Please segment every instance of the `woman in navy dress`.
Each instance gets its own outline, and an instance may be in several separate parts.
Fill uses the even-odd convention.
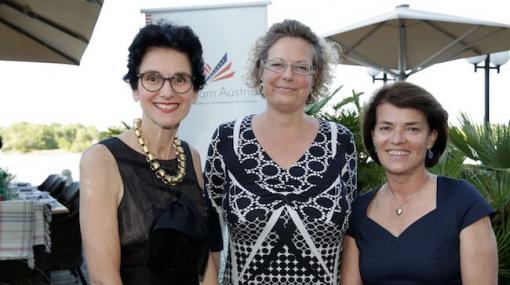
[[[338,280],[342,237],[348,225],[348,218],[356,186],[356,153],[352,133],[345,127],[338,124],[316,119],[304,113],[305,104],[313,102],[318,96],[325,94],[325,87],[330,78],[330,47],[306,26],[294,20],[286,20],[272,26],[254,47],[250,79],[253,87],[257,87],[266,100],[266,110],[262,113],[245,117],[218,127],[211,142],[205,168],[205,184],[210,201],[226,224],[229,232],[229,243],[223,284],[311,284],[338,285]]]
[[[353,205],[350,227],[344,239],[344,252],[341,271],[342,285],[366,284],[497,284],[498,265],[496,241],[489,216],[495,212],[482,197],[474,186],[464,181],[431,174],[426,168],[437,163],[447,144],[448,114],[430,93],[422,88],[407,82],[399,82],[382,88],[370,100],[363,123],[364,143],[372,158],[384,168],[387,182],[379,188],[356,199]]]

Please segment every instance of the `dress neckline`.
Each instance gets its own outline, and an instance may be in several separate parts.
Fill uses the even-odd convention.
[[[440,183],[442,179],[442,176],[437,175],[436,184],[436,207],[423,215],[410,224],[403,230],[397,235],[395,235],[390,231],[382,225],[377,222],[368,216],[368,207],[381,187],[374,190],[370,193],[364,208],[363,210],[364,216],[368,221],[386,233],[394,239],[399,239],[404,236],[405,236],[407,232],[411,231],[419,224],[434,216],[440,206],[441,198],[440,200],[442,189],[441,191]]]
[[[319,123],[319,127],[313,139],[310,144],[306,147],[305,151],[300,155],[298,159],[292,162],[287,168],[283,167],[271,157],[267,151],[264,148],[255,134],[253,126],[253,120],[254,114],[253,114],[249,116],[248,115],[247,119],[249,129],[252,133],[255,141],[258,146],[259,146],[261,151],[266,158],[279,169],[282,171],[288,172],[300,162],[305,159],[306,155],[310,153],[310,149],[317,141],[323,127],[323,122],[321,119],[317,119]]]

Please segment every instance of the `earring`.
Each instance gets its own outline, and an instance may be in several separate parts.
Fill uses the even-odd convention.
[[[430,150],[432,149],[428,149],[427,152],[427,157],[428,159],[432,159],[434,155],[432,151]]]
[[[260,95],[264,96],[263,89],[263,84],[262,79],[257,87],[257,89]]]

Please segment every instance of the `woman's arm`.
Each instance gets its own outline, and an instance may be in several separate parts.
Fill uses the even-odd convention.
[[[461,269],[462,283],[466,285],[477,284],[475,285],[492,284],[498,284],[498,259],[496,239],[490,221],[488,217],[485,217],[463,229],[460,234],[460,247]]]
[[[122,284],[119,271],[120,265],[120,242],[118,229],[117,210],[120,199],[119,196],[122,190],[121,178],[115,160],[109,151],[102,145],[94,145],[83,154],[80,164],[80,224],[85,256],[91,284]]]
[[[362,283],[359,268],[359,252],[355,240],[351,237],[345,234],[343,244],[343,250],[341,268],[341,280],[340,284],[345,285],[362,285]]]
[[[213,259],[212,253],[210,253],[208,260],[207,266],[204,275],[204,277],[201,283],[203,285],[218,285],[218,277],[217,273],[218,271]]]
[[[215,262],[213,260],[212,252],[210,252],[207,263],[207,266],[201,284],[206,285],[214,285],[218,284],[218,269]],[[200,158],[198,151],[190,146],[194,168],[197,178],[198,183],[203,190],[204,184],[202,173]]]

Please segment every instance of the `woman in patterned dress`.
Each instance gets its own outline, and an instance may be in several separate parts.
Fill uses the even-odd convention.
[[[339,267],[342,239],[347,227],[353,196],[356,190],[356,150],[351,132],[344,126],[311,117],[304,113],[305,105],[313,102],[327,91],[326,87],[332,76],[329,64],[334,62],[336,55],[331,47],[308,27],[295,20],[286,20],[272,26],[264,37],[258,40],[253,50],[249,80],[252,87],[256,87],[267,102],[266,110],[262,113],[245,117],[219,126],[214,133],[209,149],[205,169],[205,183],[209,202],[219,214],[221,220],[228,228],[228,251],[224,276],[224,284],[334,284],[338,284]]]

